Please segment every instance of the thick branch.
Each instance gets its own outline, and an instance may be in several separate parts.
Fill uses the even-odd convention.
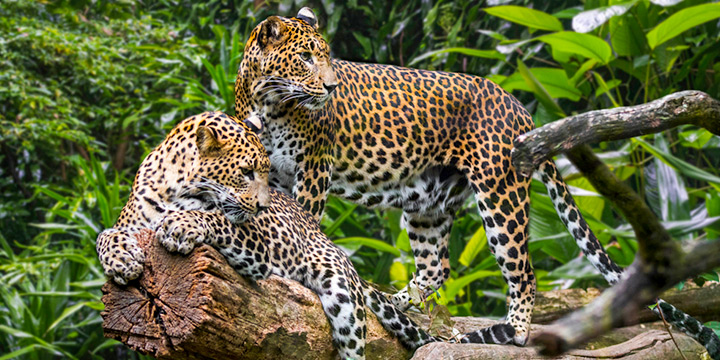
[[[658,132],[685,124],[691,124],[703,127],[716,135],[720,135],[720,101],[714,99],[705,93],[693,90],[674,93],[652,102],[635,106],[593,111],[565,118],[529,132],[516,138],[514,142],[513,164],[520,173],[529,176],[537,166],[552,156],[581,144],[623,139]]]
[[[160,359],[286,359],[330,359],[338,353],[333,348],[330,328],[317,296],[313,292],[294,281],[273,277],[253,284],[236,273],[220,253],[208,246],[197,247],[188,257],[169,253],[153,239],[152,232],[146,231],[137,236],[140,245],[144,248],[147,259],[142,277],[127,286],[119,286],[110,281],[103,286],[105,309],[102,313],[105,336],[119,340],[133,349]],[[409,353],[400,343],[389,336],[373,316],[368,315],[368,342],[365,353],[369,356],[380,354],[390,359],[406,359]]]

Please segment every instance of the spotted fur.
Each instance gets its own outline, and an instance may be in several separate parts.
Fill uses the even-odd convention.
[[[141,275],[144,255],[133,235],[141,229],[154,228],[159,220],[169,212],[183,210],[200,210],[218,206],[231,222],[242,222],[269,205],[268,184],[269,161],[266,152],[256,135],[236,119],[220,112],[207,112],[184,120],[177,125],[160,145],[149,154],[138,170],[130,197],[114,227],[99,234],[96,246],[105,274],[120,284],[125,284]],[[190,250],[179,249],[185,253]]]
[[[528,255],[528,227],[530,179],[519,174],[511,164],[512,140],[534,128],[531,116],[517,99],[489,80],[470,75],[412,69],[386,65],[355,63],[330,58],[328,45],[317,30],[317,18],[305,7],[296,18],[269,17],[253,30],[246,45],[236,84],[236,113],[259,133],[272,161],[271,186],[292,195],[319,220],[322,215],[328,193],[374,208],[399,208],[403,210],[402,224],[407,230],[415,257],[417,286],[429,294],[449,277],[448,240],[455,212],[473,194],[482,218],[490,247],[509,286],[508,322],[515,328],[515,344],[522,345],[527,342],[535,294],[535,279]],[[611,285],[620,278],[622,270],[612,262],[582,217],[551,159],[540,166],[539,173],[552,198],[557,212],[587,257]],[[392,301],[402,309],[410,305],[407,287],[393,296]]]

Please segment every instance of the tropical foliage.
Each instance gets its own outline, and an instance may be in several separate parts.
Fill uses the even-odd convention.
[[[308,4],[315,9],[336,58],[476,74],[490,78],[517,96],[531,111],[538,126],[577,112],[643,103],[682,89],[698,89],[720,99],[720,4],[694,0],[501,1],[352,0],[346,2],[293,0],[208,2],[153,0],[144,1],[68,0],[53,1],[8,0],[0,3],[0,310],[0,359],[137,357],[116,342],[102,338],[100,288],[104,280],[93,246],[98,232],[113,224],[128,194],[138,163],[177,121],[191,114],[218,108],[232,113],[232,87],[246,37],[256,24],[270,14],[292,15]],[[641,194],[679,242],[716,240],[720,231],[720,140],[701,128],[683,127],[662,133],[624,141],[597,144],[595,150],[617,174]],[[374,212],[332,197],[323,224],[325,231],[349,252],[362,277],[378,283],[402,287],[411,277],[414,265],[406,233],[399,228],[399,211]],[[459,212],[451,233],[451,278],[436,299],[456,315],[503,316],[506,286],[487,247],[480,219],[470,202]],[[558,220],[542,185],[533,183],[530,250],[541,290],[603,285]],[[630,264],[638,245],[628,224],[562,157],[559,162],[592,228],[620,265]],[[719,279],[717,271],[692,279],[697,282]]]

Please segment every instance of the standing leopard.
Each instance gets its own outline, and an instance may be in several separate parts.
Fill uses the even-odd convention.
[[[238,273],[253,280],[265,279],[272,274],[298,281],[318,294],[333,331],[333,341],[342,359],[364,359],[366,336],[365,304],[373,312],[384,327],[411,350],[427,343],[440,340],[421,329],[379,292],[371,287],[360,278],[345,253],[334,245],[322,232],[312,216],[290,197],[270,189],[268,185],[269,159],[257,136],[241,122],[220,112],[209,112],[183,120],[170,133],[163,142],[148,155],[139,168],[130,197],[114,227],[101,233],[97,241],[97,251],[106,274],[122,285],[141,275],[144,255],[133,235],[143,228],[156,229],[156,237],[168,250],[188,254],[197,244],[207,243],[219,250]],[[459,336],[455,341],[481,343],[507,343],[512,340],[514,329],[506,324],[498,324],[491,327]]]
[[[535,278],[528,254],[528,227],[530,179],[519,174],[510,162],[513,139],[535,128],[531,116],[516,98],[489,80],[469,75],[345,61],[330,58],[329,46],[318,31],[317,19],[310,8],[304,8],[293,18],[271,16],[254,28],[246,44],[235,87],[237,115],[259,134],[272,162],[270,185],[293,196],[319,220],[322,216],[328,193],[373,208],[399,208],[403,211],[401,223],[408,233],[416,264],[416,285],[427,294],[440,287],[450,274],[448,240],[455,213],[470,195],[474,195],[491,250],[509,287],[508,321],[515,329],[514,344],[523,345],[527,342],[535,294]],[[586,223],[552,160],[548,160],[537,169],[558,214],[588,259],[611,285],[618,281],[623,271],[609,257]],[[410,304],[407,286],[391,298],[398,307],[405,308]]]

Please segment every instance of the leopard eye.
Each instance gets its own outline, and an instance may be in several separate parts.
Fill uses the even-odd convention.
[[[300,53],[300,58],[304,61],[309,62],[311,65],[312,63],[312,54],[309,52],[305,51],[305,52]]]
[[[254,180],[254,174],[252,169],[246,168],[242,168],[241,171],[242,175],[247,177],[251,180]]]

